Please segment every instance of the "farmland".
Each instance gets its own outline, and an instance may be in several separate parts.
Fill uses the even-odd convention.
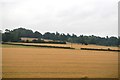
[[[80,78],[84,77],[93,78],[117,78],[118,76],[118,54],[117,52],[105,51],[93,51],[81,50],[77,50],[77,49],[87,47],[88,48],[104,48],[119,49],[116,47],[110,47],[102,46],[90,45],[68,44],[54,44],[54,46],[71,46],[75,48],[76,48],[75,50],[67,49],[46,48],[42,48],[25,46],[7,45],[3,45],[3,49],[2,47],[3,53],[3,68],[2,66],[3,72],[3,78]],[[47,44],[42,44],[45,45],[49,45]],[[53,44],[48,44],[51,45]]]

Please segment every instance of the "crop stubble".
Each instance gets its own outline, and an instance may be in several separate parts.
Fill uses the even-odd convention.
[[[117,78],[118,76],[118,54],[117,52],[101,51],[90,51],[84,50],[86,51],[78,50],[61,49],[47,48],[22,48],[16,47],[18,48],[12,47],[3,47],[3,69],[3,78],[79,78],[83,77],[94,78]]]

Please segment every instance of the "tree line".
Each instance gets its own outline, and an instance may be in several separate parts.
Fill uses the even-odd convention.
[[[92,35],[90,36],[80,35],[78,36],[74,34],[70,35],[69,33],[66,34],[57,32],[55,33],[45,32],[47,33],[41,34],[41,33],[37,31],[33,32],[32,30],[23,28],[18,28],[16,29],[11,30],[7,29],[6,29],[4,33],[2,33],[2,41],[5,42],[19,42],[22,40],[19,38],[23,37],[32,38],[39,38],[40,41],[41,37],[43,39],[49,39],[55,41],[55,40],[74,43],[86,44],[84,45],[93,44],[99,45],[112,46],[119,46],[120,44],[120,37],[116,37],[112,36],[111,37],[105,36],[107,37],[101,37]]]

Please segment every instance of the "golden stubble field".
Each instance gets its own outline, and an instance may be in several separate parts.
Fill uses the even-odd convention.
[[[78,50],[61,49],[49,48],[41,48],[23,47],[18,47],[12,46],[14,47],[3,47],[2,50],[3,65],[2,66],[3,74],[3,78],[80,78],[84,77],[93,78],[117,78],[118,76],[118,54],[117,52],[103,51],[96,51]]]

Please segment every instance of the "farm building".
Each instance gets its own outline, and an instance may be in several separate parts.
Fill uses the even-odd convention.
[[[29,41],[38,40],[38,38],[32,38],[23,37],[19,38],[23,41],[26,41],[24,42]]]
[[[41,40],[42,40],[46,42],[49,42],[54,40],[46,39],[41,38]]]

